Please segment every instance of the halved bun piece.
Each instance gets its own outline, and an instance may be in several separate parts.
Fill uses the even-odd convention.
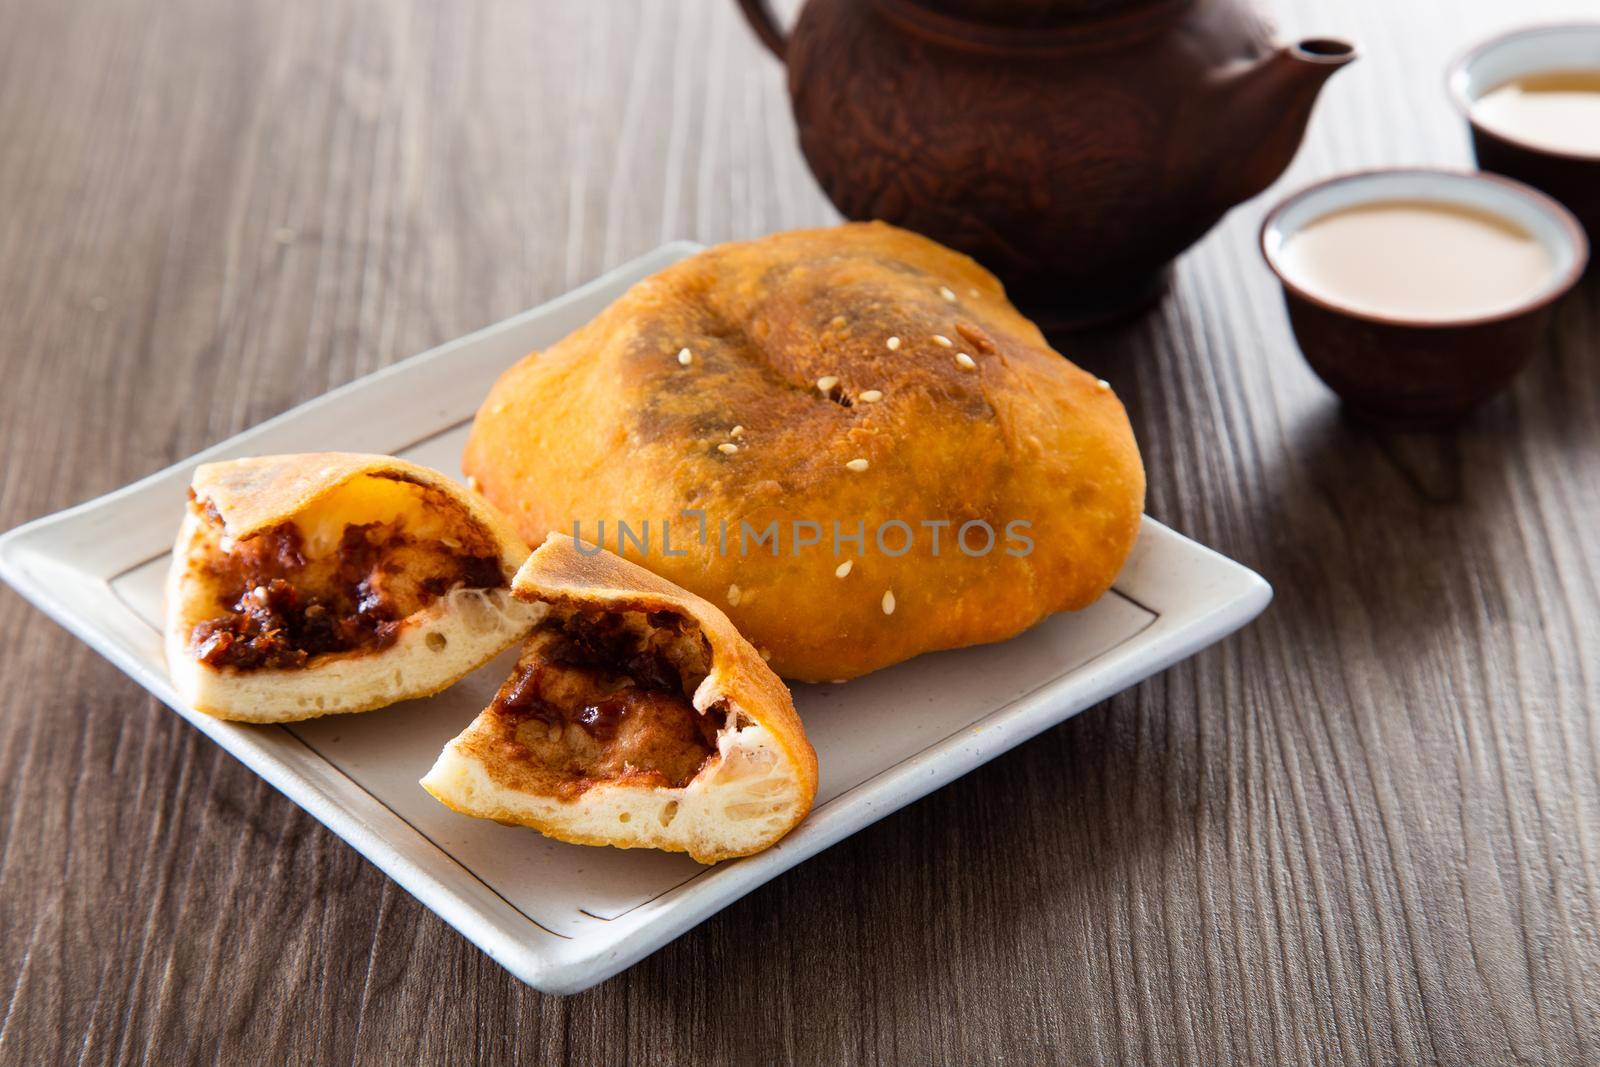
[[[468,491],[432,470],[393,457],[337,453],[270,456],[202,465],[194,475],[166,589],[166,649],[170,673],[181,698],[200,711],[225,719],[258,722],[295,721],[336,713],[365,711],[438,692],[528,635],[541,610],[511,596],[510,581],[529,549],[495,512]]]
[[[706,601],[608,552],[553,533],[515,576],[514,595],[548,607],[513,672],[488,708],[444,750],[422,784],[435,798],[461,813],[529,827],[571,843],[686,852],[703,864],[753,853],[772,845],[805,817],[817,791],[817,761],[785,686],[721,611]]]

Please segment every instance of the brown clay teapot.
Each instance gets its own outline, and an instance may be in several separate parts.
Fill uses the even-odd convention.
[[[759,37],[788,67],[788,80],[802,149],[822,187],[842,213],[853,219],[878,218],[911,228],[972,255],[1002,278],[1014,300],[1051,325],[1083,324],[1140,307],[1160,292],[1171,260],[1207,232],[1230,207],[1264,190],[1292,161],[1321,86],[1333,71],[1355,58],[1353,45],[1338,39],[1310,39],[1282,46],[1245,0],[809,0],[786,37],[765,0],[738,0]]]

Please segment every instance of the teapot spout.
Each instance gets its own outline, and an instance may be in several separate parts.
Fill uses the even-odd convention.
[[[1251,146],[1238,153],[1239,164],[1224,170],[1225,202],[1230,205],[1257,195],[1273,183],[1288,167],[1300,145],[1318,95],[1329,76],[1358,57],[1354,44],[1338,38],[1310,38],[1287,44],[1243,70],[1227,76],[1221,90],[1228,99],[1228,111],[1237,124],[1234,136],[1223,140],[1232,147]]]

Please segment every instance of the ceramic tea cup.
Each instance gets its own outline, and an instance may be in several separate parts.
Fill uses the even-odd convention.
[[[1503,390],[1538,349],[1546,336],[1552,305],[1573,287],[1585,269],[1590,249],[1583,228],[1563,205],[1527,185],[1495,175],[1432,169],[1389,169],[1336,176],[1292,195],[1268,214],[1260,235],[1265,260],[1281,282],[1294,334],[1313,371],[1357,414],[1383,424],[1422,426],[1452,422]],[[1444,314],[1384,311],[1368,300],[1350,298],[1312,278],[1285,250],[1309,226],[1343,212],[1391,205],[1412,205],[1502,221],[1547,256],[1548,270],[1513,299],[1479,309],[1463,306]],[[1369,244],[1372,257],[1399,256],[1382,235]],[[1438,286],[1438,277],[1418,280]]]
[[[1575,142],[1593,143],[1593,137],[1567,137],[1552,142],[1532,128],[1521,128],[1482,104],[1485,96],[1520,79],[1574,72],[1600,74],[1600,20],[1525,27],[1485,40],[1457,60],[1448,70],[1447,87],[1453,101],[1469,124],[1479,167],[1512,177],[1549,193],[1572,210],[1586,228],[1591,240],[1600,239],[1600,150],[1589,150]],[[1574,114],[1571,121],[1586,128],[1568,132],[1600,135],[1600,124],[1593,124],[1592,111],[1589,116]]]

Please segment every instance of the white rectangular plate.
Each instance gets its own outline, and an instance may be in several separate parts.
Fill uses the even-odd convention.
[[[1040,732],[1214,642],[1255,617],[1272,597],[1261,577],[1147,518],[1133,554],[1112,592],[1083,612],[1059,615],[1005,644],[926,656],[843,686],[798,686],[794,696],[822,765],[819,795],[810,817],[777,846],[755,857],[705,868],[683,856],[565,845],[526,831],[459,816],[433,801],[416,785],[442,747],[489,701],[514,652],[437,697],[366,715],[343,716],[284,726],[247,726],[215,720],[181,705],[166,679],[159,630],[161,581],[193,468],[201,461],[255,454],[334,450],[397,454],[453,475],[472,414],[498,373],[530,350],[549,345],[594,316],[631,284],[698,249],[682,241],[656,250],[563,298],[354,382],[120,491],[16,529],[0,539],[0,577],[317,818],[519,978],[548,993],[578,992],[622,970],[773,876]]]

